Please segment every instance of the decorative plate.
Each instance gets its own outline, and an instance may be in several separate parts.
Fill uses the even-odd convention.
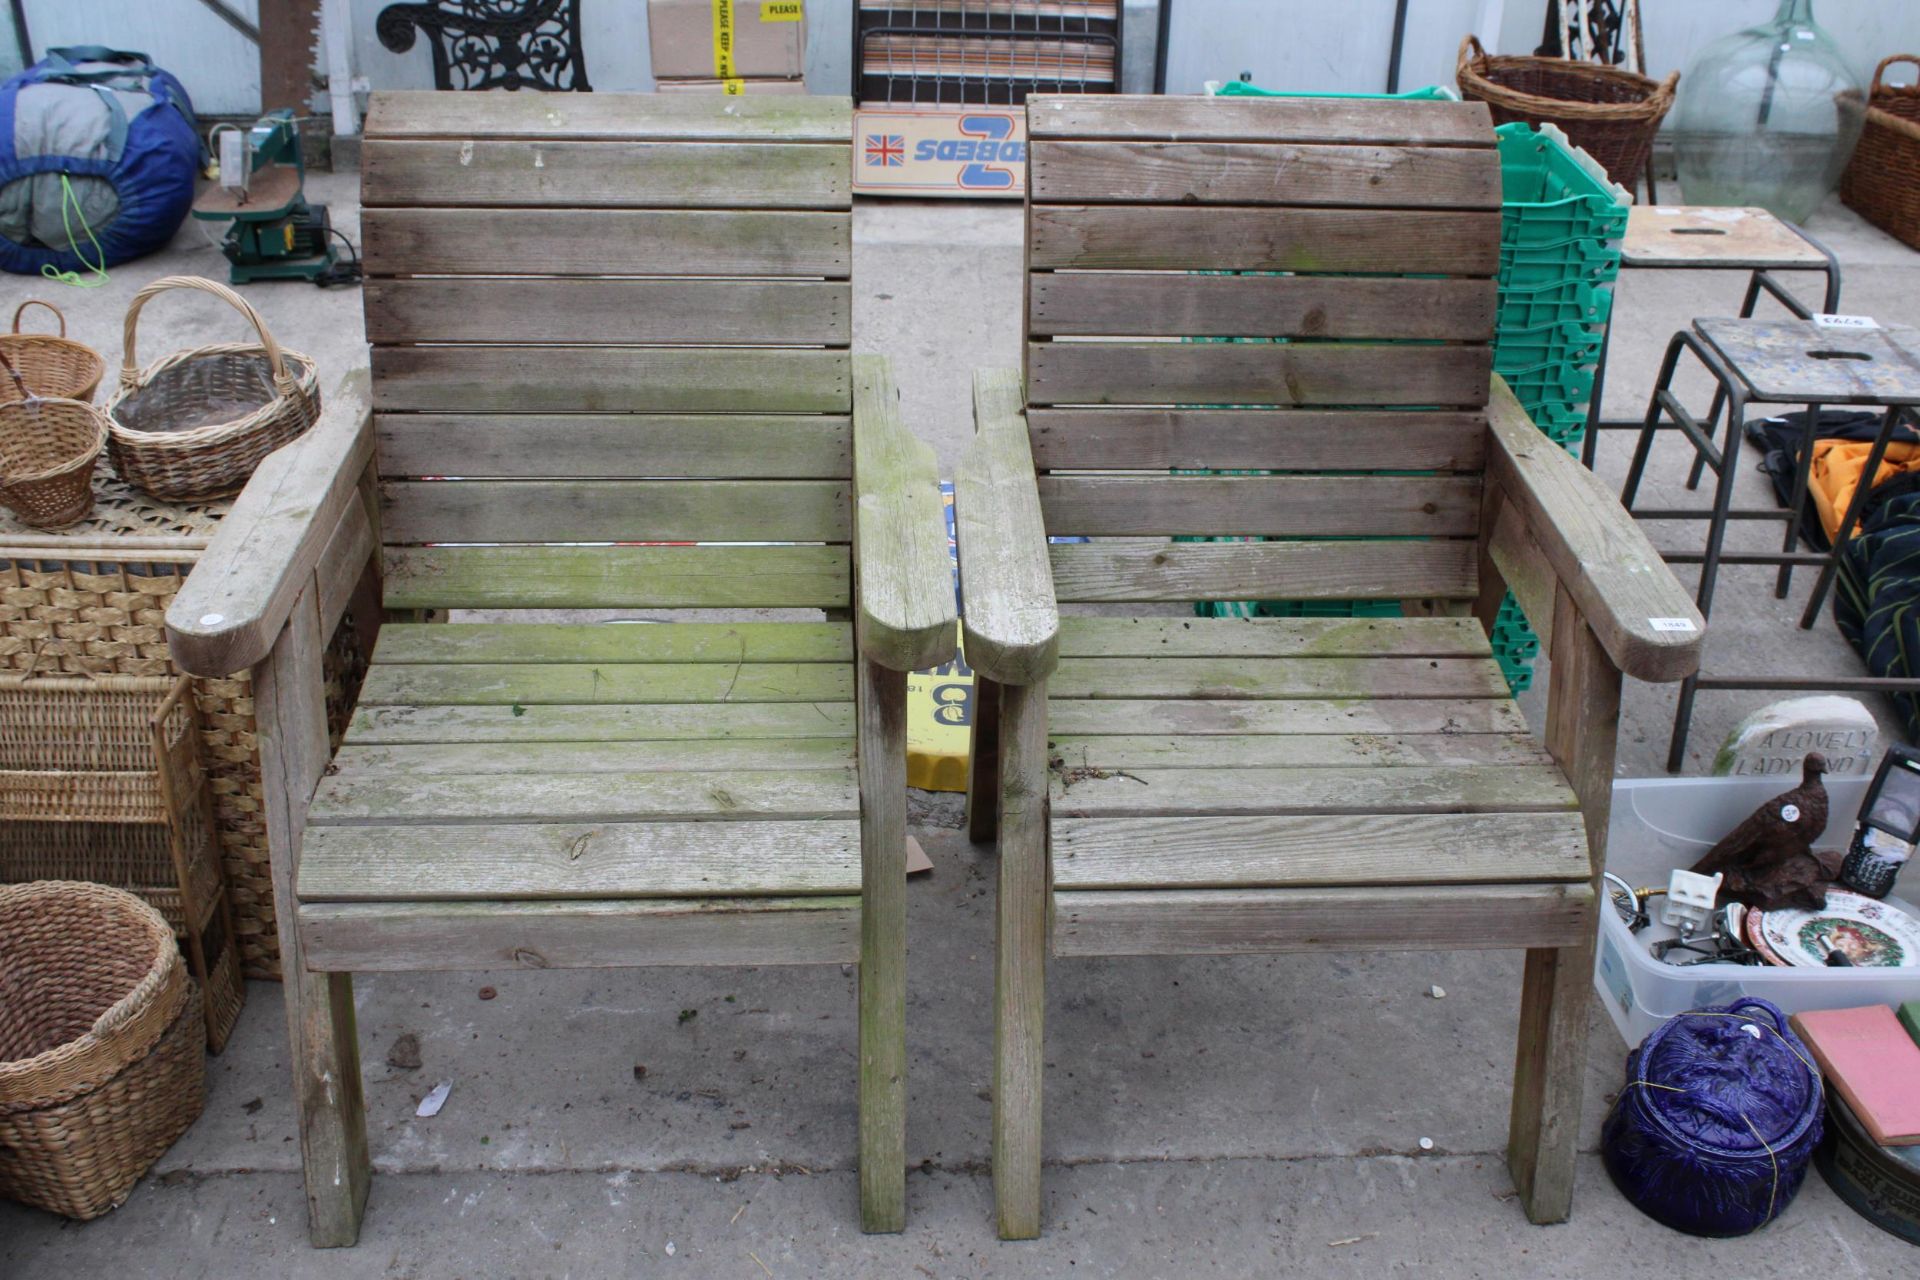
[[[1794,908],[1769,911],[1751,910],[1747,913],[1747,933],[1752,944],[1772,963],[1796,967],[1825,967],[1827,953],[1838,948],[1858,967],[1920,967],[1920,920],[1893,904],[1837,888],[1829,888],[1824,910]]]

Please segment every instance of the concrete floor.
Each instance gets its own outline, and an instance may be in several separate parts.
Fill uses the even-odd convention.
[[[376,1178],[359,1248],[322,1253],[307,1249],[277,985],[255,983],[230,1049],[211,1063],[207,1112],[120,1210],[87,1226],[0,1204],[0,1278],[98,1275],[348,1277],[599,1276],[1374,1275],[1395,1267],[1448,1275],[1616,1275],[1632,1250],[1670,1270],[1755,1276],[1913,1274],[1914,1251],[1856,1217],[1814,1175],[1783,1220],[1748,1240],[1709,1243],[1670,1233],[1628,1207],[1587,1154],[1571,1224],[1530,1228],[1515,1204],[1502,1160],[1519,980],[1518,954],[1304,955],[1222,961],[1124,959],[1058,962],[1050,978],[1046,1238],[1013,1246],[993,1239],[988,1175],[992,860],[959,835],[951,797],[915,797],[916,828],[937,868],[911,887],[909,1228],[899,1237],[861,1237],[854,1209],[854,977],[829,968],[364,976],[356,984]],[[996,204],[873,204],[858,209],[857,345],[895,356],[908,420],[950,473],[969,435],[970,369],[1019,358],[1020,212]],[[1733,312],[1744,282],[1728,275],[1631,274],[1620,287],[1610,403],[1624,415],[1643,406],[1667,336],[1694,315]],[[1716,667],[1852,671],[1859,663],[1829,623],[1800,634],[1757,570],[1727,570],[1710,634]],[[1844,310],[1920,324],[1920,258],[1832,204],[1811,225],[1840,252],[1849,275]],[[246,290],[283,342],[318,357],[330,383],[361,356],[358,292],[280,285]],[[59,292],[76,335],[113,354],[126,300],[141,283],[175,271],[222,275],[223,264],[190,224],[168,253],[114,270],[110,288]],[[1632,686],[1623,723],[1622,775],[1661,772],[1673,691]],[[211,300],[165,298],[149,309],[141,358],[237,332]],[[1589,1154],[1621,1073],[1624,1045],[1597,1013],[1581,1142]],[[1690,771],[1698,770],[1733,723],[1767,696],[1712,694],[1696,715]],[[358,240],[353,177],[318,175],[311,189]],[[435,1082],[451,1080],[451,1100],[434,1120],[414,1119],[414,1104]],[[419,1038],[422,1067],[390,1068],[387,1053],[403,1033]],[[1602,452],[1602,473],[1617,483],[1630,444],[1614,436]],[[1749,453],[1741,501],[1766,501]],[[1661,449],[1657,479],[1674,488],[1677,452]],[[9,280],[9,299],[48,288]],[[1543,704],[1538,691],[1523,700],[1537,726]]]

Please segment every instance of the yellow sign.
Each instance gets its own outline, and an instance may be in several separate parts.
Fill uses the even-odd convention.
[[[965,791],[971,737],[975,678],[962,657],[927,671],[907,674],[908,734],[908,785],[922,790]]]
[[[732,96],[740,96],[745,95],[744,80],[736,78],[734,79],[725,79],[720,82],[723,95]]]
[[[734,7],[737,0],[712,0],[712,19],[715,75],[723,80],[734,78]]]
[[[804,12],[803,0],[762,0],[760,7],[760,21],[764,23],[783,22],[799,22],[803,20]]]

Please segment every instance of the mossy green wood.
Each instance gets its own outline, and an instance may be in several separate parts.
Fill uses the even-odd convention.
[[[834,702],[854,697],[851,665],[831,663],[641,663],[532,663],[432,665],[375,665],[367,674],[360,697],[360,706],[667,704]]]
[[[847,546],[793,546],[596,547],[574,546],[490,546],[387,548],[383,591],[388,608],[658,608],[847,607],[851,598],[851,563]]]

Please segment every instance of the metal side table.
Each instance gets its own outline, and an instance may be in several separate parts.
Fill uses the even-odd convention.
[[[1750,272],[1740,317],[1751,317],[1763,291],[1803,321],[1815,314],[1774,275],[1782,271],[1819,273],[1824,276],[1823,314],[1838,311],[1842,284],[1841,267],[1832,252],[1800,228],[1760,208],[1652,205],[1631,207],[1621,249],[1621,270],[1725,270]],[[1642,429],[1641,419],[1605,420],[1602,411],[1606,368],[1615,311],[1608,313],[1589,403],[1581,461],[1590,469],[1594,467],[1600,431]],[[1702,471],[1696,462],[1687,487],[1697,488]],[[1720,407],[1717,399],[1710,423]]]
[[[1798,552],[1799,514],[1806,501],[1812,449],[1802,449],[1789,509],[1737,510],[1730,507],[1746,410],[1750,404],[1805,404],[1812,423],[1823,405],[1883,405],[1885,412],[1861,474],[1875,477],[1898,422],[1920,402],[1920,330],[1904,326],[1880,326],[1858,318],[1834,317],[1832,322],[1800,320],[1700,319],[1670,340],[1622,493],[1622,504],[1639,519],[1708,520],[1705,552],[1661,552],[1666,562],[1701,564],[1697,602],[1702,618],[1709,616],[1720,566],[1757,564],[1781,566],[1776,594],[1784,597],[1788,573],[1797,565],[1819,565],[1821,571],[1800,623],[1802,630],[1812,627],[1872,486],[1858,484],[1827,553]],[[1696,465],[1713,468],[1717,478],[1712,510],[1633,508],[1657,430],[1679,430],[1695,450]],[[1743,675],[1723,676],[1697,674],[1682,683],[1667,765],[1671,773],[1681,766],[1695,694],[1700,689],[1876,691],[1920,690],[1920,679],[1862,676]],[[1687,411],[1670,388],[1681,354],[1690,353],[1716,381],[1715,413],[1703,422]],[[1725,552],[1722,543],[1731,519],[1781,519],[1787,521],[1787,540],[1781,552]],[[1722,445],[1712,440],[1720,406],[1727,409]]]

